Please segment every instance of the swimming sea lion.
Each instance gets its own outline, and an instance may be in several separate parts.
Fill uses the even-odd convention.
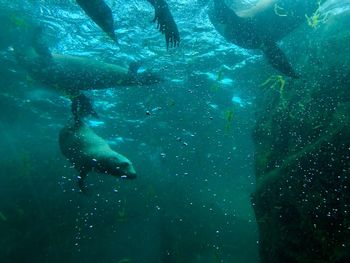
[[[76,0],[79,5],[92,20],[113,40],[117,43],[117,39],[114,30],[114,21],[112,12],[109,6],[102,0]]]
[[[259,5],[265,8],[260,14],[256,9],[253,17],[240,17],[231,9],[225,4],[224,0],[213,0],[214,5],[209,14],[210,19],[217,31],[229,41],[241,47],[248,49],[261,49],[265,55],[270,64],[279,71],[286,75],[295,78],[299,77],[293,69],[283,51],[277,46],[276,42],[292,31],[305,20],[305,14],[314,8],[315,4],[308,5],[306,10],[302,8],[303,3],[308,1],[292,0],[294,1],[287,0],[293,4],[288,11],[301,9],[296,15],[292,12],[290,13],[294,15],[280,15],[276,14],[275,7],[278,1],[264,0],[275,4],[269,8],[265,5]],[[303,16],[299,15],[302,11]],[[273,18],[276,21],[272,22]]]
[[[94,131],[81,121],[66,126],[60,131],[59,138],[59,145],[62,153],[74,166],[79,171],[78,184],[81,191],[85,192],[84,184],[84,180],[89,172],[93,170],[97,172],[119,177],[124,177],[128,179],[132,179],[136,178],[136,172],[131,162],[127,158],[113,150],[110,147],[104,139],[97,135]]]
[[[29,74],[33,79],[52,88],[74,96],[78,95],[83,90],[103,89],[122,86],[143,85],[152,85],[160,82],[160,77],[152,72],[148,71],[137,73],[139,65],[132,64],[129,69],[124,68],[117,65],[103,62],[88,58],[76,56],[53,54],[50,63],[47,63],[32,50],[27,53],[17,53],[17,59],[19,63]]]

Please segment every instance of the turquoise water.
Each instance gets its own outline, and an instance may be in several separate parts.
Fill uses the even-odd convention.
[[[310,258],[270,261],[258,254],[274,247],[266,245],[266,230],[261,224],[261,216],[257,221],[251,196],[257,189],[256,181],[261,177],[261,163],[266,168],[263,158],[271,158],[270,167],[278,168],[279,162],[272,164],[273,157],[288,154],[256,132],[273,113],[277,94],[282,102],[277,107],[277,111],[285,111],[295,93],[291,87],[305,84],[305,93],[315,87],[306,85],[313,74],[311,69],[337,65],[331,58],[323,63],[302,60],[297,43],[318,37],[304,38],[306,31],[319,37],[319,43],[328,37],[316,33],[332,27],[329,18],[342,16],[350,6],[348,1],[328,1],[318,9],[320,16],[309,26],[307,18],[281,41],[281,47],[301,77],[295,81],[270,66],[260,50],[248,50],[230,43],[217,32],[208,18],[209,2],[192,0],[167,1],[180,33],[180,47],[166,49],[164,38],[152,22],[154,11],[150,4],[142,0],[120,1],[106,1],[113,11],[118,45],[113,41],[86,15],[75,1],[63,0],[41,1],[1,1],[0,12],[0,77],[0,262],[20,262],[183,263],[208,262],[212,263],[305,262],[350,262],[342,259],[310,261],[319,251],[309,252]],[[83,121],[116,151],[130,159],[137,173],[137,179],[128,180],[90,171],[84,183],[89,194],[80,193],[77,183],[78,172],[61,152],[58,141],[59,132],[66,125],[72,123],[71,100],[76,95],[66,88],[72,83],[89,81],[85,74],[75,75],[76,70],[100,62],[100,69],[109,67],[106,63],[117,65],[127,74],[129,64],[141,60],[140,74],[150,71],[161,78],[160,83],[130,85],[108,84],[94,91],[98,79],[108,79],[112,73],[100,76],[101,71],[95,71],[89,89],[82,92],[91,99],[99,118],[88,117]],[[56,60],[60,56],[74,56],[92,60],[80,62],[75,66],[69,62],[59,69],[47,67],[50,59],[39,60],[32,64],[32,57],[21,61],[16,52],[31,48],[33,38],[38,37],[33,28],[38,24],[43,27],[43,41]],[[345,90],[341,98],[331,108],[349,99],[346,89],[349,83],[337,81],[337,90]],[[243,10],[253,6],[256,1],[233,1],[230,7]],[[337,174],[347,187],[349,169],[338,164],[343,172]],[[343,27],[345,37],[336,39],[336,43],[346,49],[349,32]],[[340,76],[349,76],[348,59],[337,70]],[[342,236],[344,245],[349,243],[349,229],[347,224]],[[291,132],[272,133],[276,138],[294,137]],[[342,206],[342,215],[348,225],[347,206]],[[349,145],[348,137],[342,138],[344,149]],[[342,129],[348,128],[348,122],[344,116]],[[303,50],[318,59],[322,55]],[[288,94],[283,97],[284,81]],[[346,187],[341,198],[348,198]],[[331,78],[322,81],[335,85]],[[283,127],[293,121],[284,119]],[[305,115],[318,114],[311,109]],[[296,226],[304,222],[292,220]],[[269,211],[268,201],[263,210]],[[300,140],[306,143],[307,134]],[[339,157],[330,153],[330,159]],[[274,209],[279,209],[280,205],[273,205]],[[60,69],[66,74],[58,75]],[[283,4],[282,0],[272,5]],[[319,128],[315,123],[313,131]]]

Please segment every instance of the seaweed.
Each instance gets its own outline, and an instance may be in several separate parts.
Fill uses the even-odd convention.
[[[326,12],[325,14],[321,13],[320,9],[321,7],[321,0],[319,0],[318,3],[318,7],[315,11],[310,17],[306,14],[305,13],[306,20],[307,18],[307,23],[311,28],[315,29],[319,27],[322,24],[326,23],[328,18],[328,14]]]

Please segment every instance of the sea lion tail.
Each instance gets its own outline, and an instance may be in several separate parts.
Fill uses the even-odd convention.
[[[300,76],[295,72],[293,68],[289,62],[287,57],[283,51],[279,48],[275,42],[270,41],[266,43],[261,47],[268,61],[271,65],[273,67],[279,71],[287,76],[294,78],[299,78]]]

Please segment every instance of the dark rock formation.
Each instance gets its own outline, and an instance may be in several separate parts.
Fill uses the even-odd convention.
[[[260,86],[263,96],[257,99],[258,107],[256,128],[254,135],[256,147],[256,165],[257,188],[252,198],[260,233],[260,254],[263,263],[341,263],[350,262],[350,86],[350,13],[319,17],[319,24],[314,28],[306,25],[291,35],[283,44],[289,51],[288,57],[294,57],[295,65],[299,65],[298,70],[302,77],[298,80],[286,80],[278,76],[272,77]]]

